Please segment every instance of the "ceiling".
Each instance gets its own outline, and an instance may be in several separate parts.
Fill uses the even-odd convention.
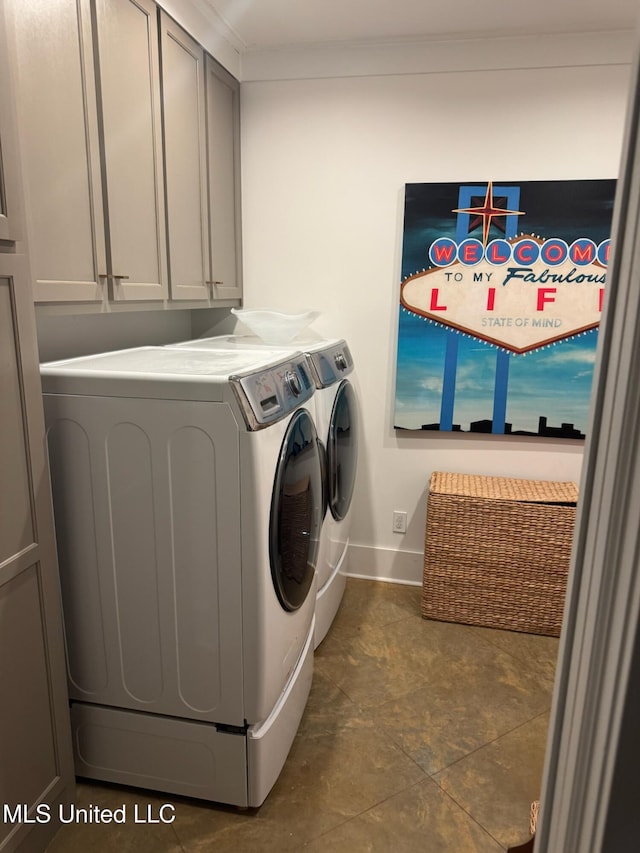
[[[256,50],[356,42],[376,43],[406,40],[437,40],[542,34],[562,34],[635,29],[639,8],[638,0],[525,0],[396,0],[204,0],[205,5],[210,6],[232,34],[242,50]]]

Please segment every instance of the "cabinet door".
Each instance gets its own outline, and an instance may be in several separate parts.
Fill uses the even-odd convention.
[[[0,851],[42,850],[59,825],[57,818],[59,804],[73,802],[75,791],[58,580],[48,470],[44,449],[44,429],[35,333],[34,310],[24,256],[0,253],[0,472],[0,672],[2,695],[0,703],[0,801],[4,809],[4,819],[0,824]],[[51,821],[36,823],[35,805],[41,804],[40,814],[51,814]]]
[[[105,244],[90,10],[90,0],[32,0],[28,3],[13,0],[16,59],[20,72],[15,76],[31,266],[36,301],[95,302],[103,301],[106,269]]]
[[[95,0],[105,171],[109,271],[113,284],[112,297],[116,300],[142,300],[165,299],[168,295],[159,72],[157,9],[152,0]]]
[[[58,808],[75,800],[75,790],[60,598],[48,466],[45,454],[44,421],[36,339],[35,313],[26,256],[12,252],[3,237],[0,243],[0,686],[0,803],[4,814],[0,826],[0,850],[4,853],[43,850],[59,826]],[[3,61],[7,54],[4,7],[0,5],[0,108],[4,175],[11,174],[11,193],[21,199],[14,103]],[[8,232],[11,237],[19,233],[21,209],[13,206],[11,194],[4,210],[11,213]],[[36,823],[37,806],[45,822]]]
[[[206,56],[207,135],[210,248],[210,274],[214,299],[240,299],[242,291],[240,204],[239,83],[210,57]]]
[[[9,131],[13,120],[13,105],[9,93],[9,65],[7,51],[3,46],[0,50],[0,241],[15,241],[22,238],[18,227],[20,219],[20,198],[17,187],[15,169],[10,168],[10,163],[17,163],[17,153],[13,149],[15,135]],[[4,9],[0,6],[0,47],[6,44]]]
[[[201,47],[165,13],[161,13],[161,55],[165,166],[166,176],[170,291],[172,299],[208,299],[208,294],[208,236],[206,195],[205,78],[204,53]]]

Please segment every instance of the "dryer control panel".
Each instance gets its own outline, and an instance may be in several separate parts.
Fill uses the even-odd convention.
[[[307,359],[302,353],[285,361],[274,364],[258,372],[240,376],[232,376],[230,380],[243,413],[247,427],[251,430],[261,429],[285,417],[313,395],[315,386],[311,379]]]
[[[307,353],[313,372],[313,377],[317,388],[324,388],[339,382],[354,369],[354,363],[349,348],[345,341],[341,341],[326,348]]]

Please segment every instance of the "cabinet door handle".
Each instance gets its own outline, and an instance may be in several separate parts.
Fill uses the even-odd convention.
[[[213,281],[206,281],[206,284],[209,285],[222,285],[225,283],[222,281],[215,280]]]
[[[102,278],[106,279],[123,280],[128,280],[129,276],[125,275],[105,274],[100,274],[99,277]]]
[[[115,274],[111,276],[114,280],[129,280],[129,276],[127,275],[115,275]]]

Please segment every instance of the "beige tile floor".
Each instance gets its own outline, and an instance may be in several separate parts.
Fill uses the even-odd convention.
[[[349,579],[343,603],[330,632],[316,653],[314,680],[308,705],[288,760],[278,781],[261,809],[246,811],[148,792],[86,781],[77,783],[77,804],[114,808],[127,803],[129,815],[136,803],[140,815],[155,814],[163,803],[173,803],[176,817],[172,824],[70,825],[63,827],[48,849],[48,853],[91,850],[100,853],[177,853],[303,851],[341,853],[413,853],[497,853],[528,838],[529,805],[539,794],[558,643],[556,639],[424,620],[420,616],[420,588]]]

